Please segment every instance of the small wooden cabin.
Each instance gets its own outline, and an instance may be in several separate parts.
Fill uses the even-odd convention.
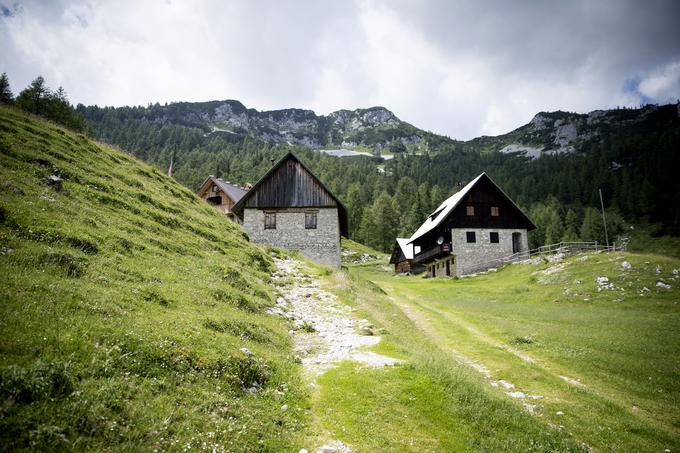
[[[232,210],[234,205],[246,194],[247,190],[211,175],[203,183],[197,193],[197,195],[222,212],[227,215],[230,219],[234,220],[235,218]]]
[[[424,266],[413,263],[414,253],[414,245],[409,243],[410,238],[396,238],[395,245],[389,262],[395,266],[395,273],[401,273],[401,274],[422,272],[424,270]]]
[[[336,196],[292,153],[288,153],[271,168],[240,200],[233,208],[233,212],[237,215],[252,242],[299,251],[311,259],[336,268],[340,268],[340,236],[347,236],[348,225],[346,208]]]

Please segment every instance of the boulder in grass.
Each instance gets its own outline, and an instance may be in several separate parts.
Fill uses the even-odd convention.
[[[57,191],[61,191],[63,182],[63,178],[57,175],[50,175],[45,178],[46,183],[52,187]]]

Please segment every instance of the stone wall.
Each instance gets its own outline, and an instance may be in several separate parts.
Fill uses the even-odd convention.
[[[429,276],[434,277],[452,276],[456,275],[456,257],[451,255],[434,260],[433,262],[427,264],[427,268],[426,270]],[[447,260],[449,264],[449,275],[447,275],[446,270]]]
[[[276,229],[264,229],[264,211],[259,209],[247,208],[244,210],[243,227],[252,242],[279,247],[290,250],[296,250],[313,260],[332,267],[339,268],[341,264],[340,253],[340,238],[338,212],[336,208],[323,208],[317,209],[317,229],[305,229],[305,210],[299,209],[282,209],[276,210]],[[274,210],[267,210],[267,212],[274,212]]]
[[[455,275],[462,275],[466,266],[474,265],[509,256],[513,253],[512,238],[512,233],[520,233],[521,237],[520,242],[522,251],[528,250],[528,239],[526,229],[452,229],[452,254],[455,255]],[[466,233],[473,230],[476,234],[476,243],[467,243]],[[497,232],[499,235],[499,243],[490,243],[490,232]]]

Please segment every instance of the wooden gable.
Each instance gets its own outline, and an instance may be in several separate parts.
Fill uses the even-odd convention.
[[[389,261],[390,264],[396,264],[400,262],[405,261],[406,259],[405,255],[400,245],[395,241],[395,245]]]
[[[440,236],[448,237],[451,229],[458,228],[520,229],[532,230],[536,228],[532,221],[527,216],[513,201],[486,173],[482,173],[462,189],[443,202],[432,215],[431,214],[411,238],[411,243],[416,246],[427,247],[435,243]],[[496,216],[491,214],[491,207],[499,208]],[[468,215],[468,207],[473,207],[474,215]]]
[[[347,237],[348,231],[346,208],[334,194],[292,153],[288,153],[267,172],[247,193],[234,207],[234,211],[240,216],[244,208],[269,209],[306,208],[337,208],[338,212],[341,234]]]
[[[532,230],[536,228],[531,221],[501,189],[489,177],[482,177],[469,191],[450,214],[445,223],[448,228],[486,228],[509,229],[514,228]],[[492,208],[497,208],[497,215],[492,215]],[[467,215],[471,207],[472,215]]]
[[[259,184],[252,188],[243,207],[254,208],[287,208],[296,207],[305,208],[338,207],[339,203],[324,185],[296,159],[286,159],[263,179]]]

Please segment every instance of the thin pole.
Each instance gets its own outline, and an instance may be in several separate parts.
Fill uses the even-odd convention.
[[[599,198],[600,196],[602,214],[604,229],[607,248],[609,248],[609,244],[608,237],[605,213],[603,202],[602,192],[601,189],[598,189],[599,193]]]
[[[170,177],[172,177],[173,170],[174,154],[174,150],[172,154],[171,153],[171,158],[169,166],[167,175]]]

